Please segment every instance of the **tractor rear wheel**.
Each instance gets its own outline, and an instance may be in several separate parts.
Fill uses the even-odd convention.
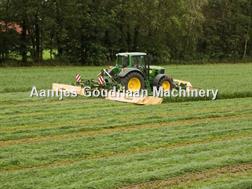
[[[130,73],[125,77],[121,79],[122,84],[125,88],[127,90],[132,91],[130,92],[135,92],[140,91],[140,90],[145,88],[145,84],[143,76],[139,73],[137,72],[133,72],[131,73]]]

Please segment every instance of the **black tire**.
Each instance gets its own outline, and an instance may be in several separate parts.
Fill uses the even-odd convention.
[[[130,73],[121,79],[121,82],[122,84],[125,88],[125,90],[129,90],[128,88],[128,84],[130,80],[130,79],[134,78],[134,77],[139,79],[141,84],[140,90],[145,89],[145,83],[144,78],[140,73],[136,72],[132,72]]]
[[[167,81],[167,83],[168,81],[170,85],[170,89],[168,90],[172,90],[175,86],[173,82],[173,79],[169,77],[166,75],[162,77],[158,80],[154,80],[153,86],[158,88],[156,89],[158,89],[162,86],[163,82]]]

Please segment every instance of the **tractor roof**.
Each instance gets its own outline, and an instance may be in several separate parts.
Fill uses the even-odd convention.
[[[124,53],[119,53],[115,55],[117,56],[144,56],[148,54],[141,52],[126,52]]]

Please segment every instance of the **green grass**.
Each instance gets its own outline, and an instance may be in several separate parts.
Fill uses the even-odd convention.
[[[185,185],[181,184],[182,185],[173,187],[175,189],[180,189],[185,188],[189,189],[198,188],[203,188],[207,186],[209,186],[206,188],[213,189],[240,189],[238,188],[245,189],[250,189],[252,185],[252,172],[250,169],[250,171],[233,174],[231,173],[222,174],[219,176],[220,175],[216,175],[212,178],[203,180],[204,181],[198,181],[198,182]],[[169,188],[169,186],[165,187],[162,188]]]
[[[90,79],[95,78],[101,69],[101,67],[44,67],[26,67],[28,68],[22,67],[24,68],[0,68],[0,92],[19,92],[30,91],[34,84],[38,89],[46,89],[51,88],[52,83],[56,82],[63,83],[67,83],[71,84],[75,81],[74,78],[77,73],[82,73],[82,78]]]
[[[251,174],[252,168],[252,97],[243,98],[225,99],[214,101],[192,101],[176,103],[166,103],[156,106],[139,106],[108,101],[101,99],[79,97],[75,98],[67,98],[61,101],[55,98],[29,98],[30,86],[35,85],[39,88],[50,88],[51,82],[69,82],[75,73],[80,72],[86,78],[95,77],[100,68],[94,67],[35,67],[31,68],[1,68],[0,99],[0,188],[103,188],[118,188],[123,187],[134,188],[252,188]],[[244,92],[251,92],[251,88],[247,82],[251,82],[251,64],[235,65],[176,66],[169,67],[169,71],[176,77],[183,79],[189,79],[199,87],[207,88],[216,86],[226,94],[233,94],[238,91]],[[242,87],[229,88],[233,84],[228,82],[231,77],[236,78],[235,83],[243,83]],[[214,77],[214,70],[223,76]],[[231,74],[235,69],[240,74]],[[222,79],[226,84],[217,81]],[[194,69],[198,71],[191,75]],[[12,81],[13,85],[8,84]]]
[[[251,88],[252,78],[251,76],[252,72],[252,64],[211,64],[209,65],[191,65],[175,66],[177,65],[166,66],[167,73],[171,75],[174,78],[191,81],[194,87],[208,89],[219,89],[219,94],[223,96],[232,97],[239,96],[237,97],[252,96]],[[0,76],[0,92],[16,92],[29,91],[34,84],[38,89],[45,88],[51,88],[51,84],[54,82],[68,83],[70,84],[74,82],[74,77],[76,73],[80,73],[83,79],[92,79],[97,77],[97,74],[103,67],[34,67],[30,68],[0,68],[1,75]]]

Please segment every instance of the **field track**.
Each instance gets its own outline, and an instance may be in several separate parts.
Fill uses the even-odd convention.
[[[193,101],[174,103],[166,103],[156,106],[140,106],[108,101],[101,99],[80,97],[76,98],[68,98],[61,101],[57,99],[29,98],[29,91],[22,92],[23,87],[15,86],[15,91],[0,91],[0,188],[42,188],[159,188],[247,188],[252,188],[252,97],[243,98],[223,99],[215,101]],[[226,94],[230,93],[234,94],[231,90],[222,88]],[[241,88],[244,93],[252,89]],[[42,81],[34,79],[34,83]],[[24,88],[29,84],[23,84]],[[249,77],[244,73],[244,77]]]

